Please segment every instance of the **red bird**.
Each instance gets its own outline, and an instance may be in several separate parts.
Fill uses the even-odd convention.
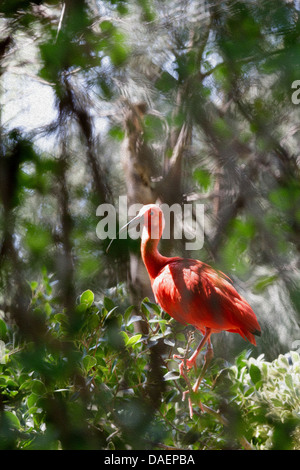
[[[260,336],[261,329],[255,314],[249,304],[237,292],[227,276],[201,261],[176,257],[165,257],[158,252],[157,247],[163,232],[165,222],[162,210],[155,204],[144,205],[136,217],[129,222],[124,228],[129,225],[144,222],[143,227],[141,246],[141,255],[149,275],[152,288],[156,301],[162,309],[180,323],[193,325],[204,335],[202,340],[193,355],[186,361],[183,357],[179,368],[181,375],[188,381],[184,372],[193,366],[199,353],[207,342],[208,347],[202,372],[192,391],[197,391],[209,362],[213,355],[210,337],[212,333],[217,333],[224,330],[240,334],[244,339],[248,339],[252,344],[256,345],[254,334]]]

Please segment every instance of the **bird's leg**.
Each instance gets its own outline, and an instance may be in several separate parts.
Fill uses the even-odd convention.
[[[187,366],[188,356],[190,345],[194,338],[194,334],[190,332],[188,336],[186,349],[183,357],[177,355],[173,355],[173,358],[177,358],[182,360],[182,361],[179,366],[179,370],[180,374],[185,380],[189,388],[190,389],[191,389],[191,385],[189,380],[186,374],[190,367]]]
[[[188,388],[188,392],[183,392],[182,397],[182,401],[186,400],[185,399],[186,393],[190,392],[190,396],[192,392],[192,387],[190,382],[186,374],[188,370],[187,363],[187,358],[189,351],[191,341],[192,342],[193,338],[193,334],[189,334],[187,342],[187,346],[185,352],[184,357],[176,355],[173,355],[173,358],[178,358],[182,360],[182,361],[179,366],[179,370],[180,374],[184,379],[186,382]],[[189,396],[189,402],[188,400],[189,406],[190,416],[192,416],[193,415],[192,404]]]
[[[181,375],[183,376],[182,372],[184,368],[188,370],[192,368],[195,365],[197,357],[207,341],[210,340],[211,330],[210,328],[206,328],[206,331],[204,336],[199,344],[197,348],[190,358],[186,360],[186,358],[177,355],[173,355],[173,358],[177,358],[182,360],[183,362],[180,364],[179,369]],[[211,345],[210,341],[209,342]]]
[[[179,367],[179,371],[181,376],[186,380],[189,390],[183,392],[182,400],[184,400],[187,394],[189,394],[188,400],[190,415],[191,419],[193,416],[193,411],[191,397],[191,392],[196,392],[204,376],[208,366],[213,356],[213,351],[210,338],[211,334],[211,328],[206,328],[205,334],[192,356],[187,361],[186,357],[182,357],[175,355],[172,357],[182,359],[182,362]],[[193,367],[196,363],[196,359],[200,352],[203,348],[206,342],[208,343],[207,351],[205,355],[205,362],[201,371],[200,375],[192,389],[191,388],[190,383],[186,375],[185,371]],[[202,408],[201,401],[198,405]]]
[[[207,341],[207,350],[205,354],[205,361],[201,371],[201,373],[193,387],[193,392],[197,392],[200,384],[210,363],[214,356],[213,349],[210,338],[210,336]]]
[[[192,392],[196,393],[208,367],[214,355],[212,346],[210,338],[208,338],[207,343],[207,350],[205,356],[205,361],[201,371],[201,373],[196,382],[192,388]],[[189,409],[191,419],[193,416],[193,411],[191,397],[191,393],[188,398]],[[184,392],[183,393],[183,399],[184,401],[186,395],[190,392],[190,389]],[[201,402],[199,402],[199,405],[202,411],[204,411]]]

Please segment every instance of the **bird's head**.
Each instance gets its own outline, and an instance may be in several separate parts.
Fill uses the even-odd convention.
[[[136,217],[132,219],[120,229],[119,234],[128,228],[142,224],[143,226],[143,232],[142,237],[143,239],[148,238],[160,240],[165,226],[165,221],[164,217],[163,212],[159,206],[155,204],[149,204],[143,206],[140,210]],[[113,240],[112,239],[106,250],[107,253],[109,249]]]
[[[146,236],[152,239],[160,239],[162,235],[165,225],[165,221],[164,217],[163,212],[159,206],[155,204],[149,204],[142,207],[139,212],[137,216],[130,222],[143,223],[143,238],[146,234]]]

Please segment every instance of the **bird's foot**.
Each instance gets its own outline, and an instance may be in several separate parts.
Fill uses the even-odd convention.
[[[193,417],[194,411],[193,413],[192,399],[190,394],[188,397],[188,402],[190,418],[192,419]],[[186,396],[189,394],[189,390],[185,391],[184,391],[182,395],[182,401],[185,401]],[[198,402],[200,408],[203,413],[204,411],[201,401]],[[193,391],[194,393],[194,390]]]
[[[188,359],[184,357],[177,355],[173,355],[173,359],[179,359],[182,361],[180,365],[179,364],[179,369],[180,375],[184,377],[185,376],[184,372],[185,370],[187,371],[189,370],[195,365],[196,361],[194,360]]]
[[[184,391],[182,394],[182,401],[185,401],[186,395],[193,391],[192,387],[186,373],[189,370],[195,365],[195,361],[191,361],[185,357],[184,357],[177,355],[173,355],[174,360],[175,359],[179,359],[182,361],[179,365],[179,372],[186,382],[188,387],[188,390]],[[188,397],[188,402],[190,418],[192,419],[193,415],[193,410],[191,398],[191,393]]]

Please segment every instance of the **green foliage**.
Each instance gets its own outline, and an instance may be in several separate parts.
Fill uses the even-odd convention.
[[[300,247],[300,201],[298,108],[292,101],[292,82],[300,78],[300,37],[299,2],[275,1],[196,2],[139,0],[71,1],[2,0],[0,7],[0,73],[1,77],[0,162],[0,447],[4,449],[91,449],[166,448],[221,449],[232,448],[281,449],[299,448],[299,355],[282,355],[299,336],[297,316],[300,311],[299,255]],[[142,183],[163,201],[205,203],[205,243],[198,257],[230,275],[234,274],[252,299],[263,333],[257,348],[268,360],[239,355],[232,366],[221,357],[230,349],[221,335],[216,335],[222,346],[197,393],[191,396],[195,416],[190,418],[187,400],[182,401],[182,392],[188,390],[171,355],[176,352],[184,356],[188,332],[146,299],[137,307],[124,286],[128,278],[128,249],[139,253],[139,241],[118,240],[108,254],[104,253],[109,241],[96,238],[96,208],[103,202],[115,203],[127,185],[118,156],[143,149]],[[19,117],[33,107],[26,87],[33,84],[42,103],[45,91],[52,93],[54,103],[47,126],[37,124],[33,129],[27,112],[16,125],[11,113],[15,104]],[[128,122],[127,111],[140,100],[142,105],[136,121]],[[168,251],[187,256],[181,240]],[[135,141],[121,148],[131,128],[135,130]],[[192,386],[200,369],[188,371]],[[203,16],[202,3],[209,7]]]
[[[238,274],[242,276],[247,271],[247,267],[249,260],[249,256],[252,244],[255,239],[256,228],[255,221],[251,216],[246,219],[247,220],[238,218],[232,219],[229,225],[228,230],[229,237],[227,242],[222,251],[222,255],[224,258],[224,263],[226,267],[226,270],[230,270],[232,265],[233,260],[238,260],[236,267]]]
[[[194,172],[193,176],[203,191],[207,191],[210,188],[211,184],[211,177],[210,173],[206,170],[198,168],[194,171]]]
[[[0,443],[2,449],[107,449],[144,448],[153,449],[165,446],[180,449],[202,449],[243,448],[247,442],[257,449],[293,448],[297,445],[296,432],[300,425],[299,406],[299,376],[300,358],[296,352],[290,353],[290,360],[282,355],[270,364],[262,357],[246,359],[245,353],[237,358],[235,366],[221,368],[215,364],[210,369],[198,392],[192,396],[194,416],[190,419],[187,401],[182,402],[181,395],[188,387],[178,373],[178,364],[170,357],[175,347],[181,355],[186,352],[182,347],[186,342],[184,330],[164,316],[158,307],[147,299],[142,302],[139,316],[132,305],[123,312],[111,298],[104,297],[98,301],[91,290],[86,290],[79,298],[71,319],[65,311],[61,311],[46,274],[42,283],[31,282],[32,295],[31,308],[35,315],[41,317],[47,328],[45,336],[38,341],[26,340],[19,335],[18,329],[1,321],[0,380],[1,409],[0,416]],[[136,333],[135,326],[143,318],[149,325],[149,334]],[[190,382],[196,381],[197,372],[189,371]],[[159,397],[155,402],[151,391],[154,384]],[[162,371],[160,381],[153,375],[160,367]],[[153,352],[158,346],[159,354],[153,356]]]
[[[247,359],[241,355],[237,360],[236,364],[229,369],[230,379],[232,381],[231,390],[235,395],[235,401],[242,411],[242,415],[247,427],[247,439],[254,443],[256,449],[271,449],[282,450],[299,448],[300,414],[300,384],[299,380],[300,364],[300,358],[299,353],[292,351],[285,355],[281,355],[272,362],[265,361],[263,354],[256,359],[252,358]]]

